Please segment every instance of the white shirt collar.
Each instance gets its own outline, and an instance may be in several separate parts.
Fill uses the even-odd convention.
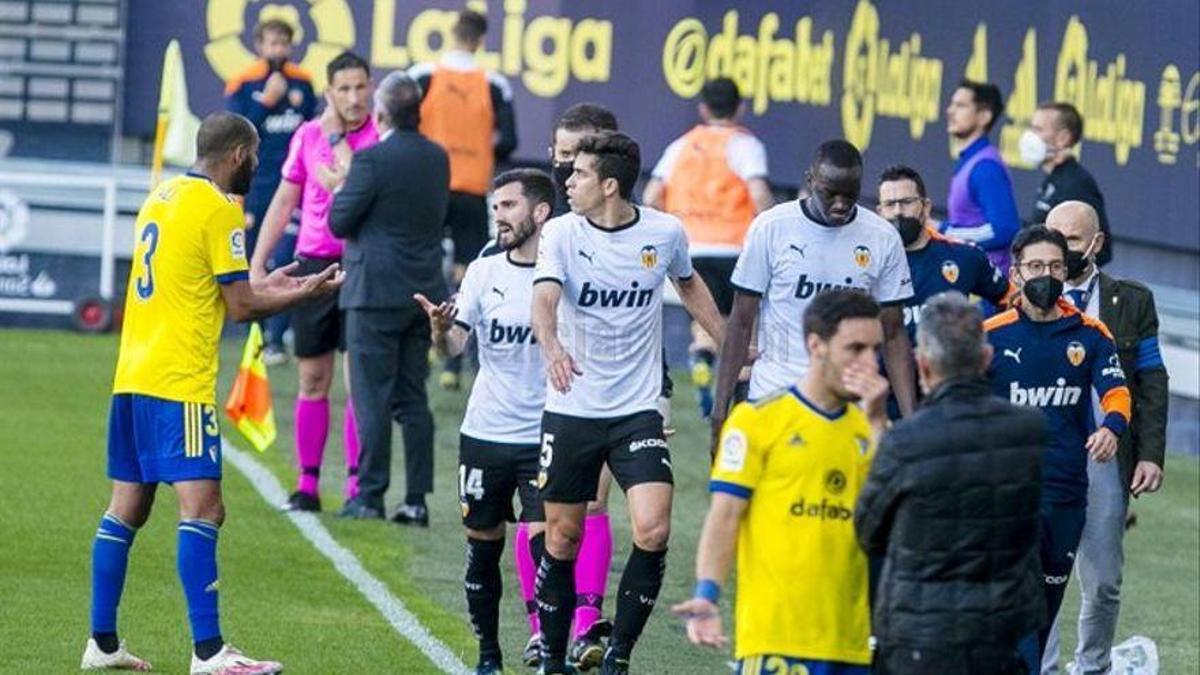
[[[381,143],[387,140],[391,136],[392,136],[394,132],[394,128],[390,128],[385,131],[379,135],[378,142]]]
[[[464,50],[456,49],[449,49],[443,53],[440,60],[440,64],[446,67],[458,70],[472,70],[477,67],[475,54]]]
[[[1064,291],[1077,290],[1087,290],[1095,277],[1099,274],[1099,271],[1093,262],[1092,273],[1080,283],[1076,285],[1069,282],[1064,284]]]

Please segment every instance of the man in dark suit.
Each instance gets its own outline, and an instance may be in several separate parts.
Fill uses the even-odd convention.
[[[346,182],[334,198],[329,223],[334,235],[347,239],[343,262],[348,277],[340,295],[340,306],[345,312],[351,388],[362,448],[359,496],[347,504],[340,515],[357,518],[383,518],[383,498],[390,482],[392,418],[402,425],[406,464],[406,499],[392,518],[396,523],[428,526],[425,495],[432,492],[434,425],[425,390],[431,341],[429,324],[423,310],[411,299],[418,292],[437,304],[448,296],[442,273],[442,230],[449,193],[449,161],[444,150],[418,133],[421,90],[414,80],[399,71],[385,77],[375,92],[375,117],[381,135],[379,144],[355,155]]]
[[[1086,522],[1076,560],[1082,595],[1074,673],[1106,673],[1111,668],[1110,655],[1119,611],[1124,530],[1130,496],[1157,491],[1162,483],[1168,400],[1168,377],[1158,346],[1158,319],[1151,290],[1139,283],[1112,277],[1098,270],[1099,252],[1105,249],[1105,237],[1097,211],[1084,201],[1067,201],[1053,207],[1045,224],[1063,234],[1068,243],[1067,276],[1063,295],[1081,311],[1102,321],[1113,335],[1132,399],[1133,409],[1131,424],[1119,440],[1117,463],[1088,462],[1089,483]],[[1058,652],[1057,631],[1053,632],[1043,658],[1043,673],[1055,673]]]

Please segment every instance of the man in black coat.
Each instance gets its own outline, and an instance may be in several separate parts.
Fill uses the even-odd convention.
[[[978,310],[957,292],[946,292],[927,301],[918,325],[917,362],[925,401],[915,416],[897,424],[883,439],[853,517],[860,543],[868,555],[884,557],[873,613],[873,631],[878,641],[874,673],[919,673],[1000,675],[1025,671],[1016,649],[1019,640],[1046,623],[1038,549],[1038,522],[1046,424],[1037,410],[1023,409],[993,396],[984,375],[992,355]]]
[[[448,296],[442,272],[442,233],[449,192],[449,163],[444,149],[418,133],[421,88],[404,73],[395,72],[380,82],[375,95],[375,118],[381,134],[380,143],[355,155],[344,187],[334,196],[329,225],[334,234],[347,240],[343,261],[347,277],[340,296],[340,307],[346,311],[346,337],[350,367],[350,384],[362,449],[358,497],[347,504],[341,515],[358,518],[383,518],[383,498],[390,481],[391,453],[391,426],[393,418],[402,425],[406,464],[406,499],[392,519],[401,524],[429,525],[425,495],[432,492],[434,425],[425,390],[431,335],[425,312],[411,299],[418,292],[437,304]]]

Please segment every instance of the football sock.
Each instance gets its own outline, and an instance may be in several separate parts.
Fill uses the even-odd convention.
[[[295,430],[297,457],[300,469],[298,490],[314,496],[318,494],[319,476],[323,453],[328,434],[330,421],[330,405],[327,398],[308,399],[297,397],[295,412]]]
[[[360,454],[360,446],[357,431],[356,419],[352,400],[348,398],[343,412],[343,432],[345,464],[347,472],[345,491],[345,496],[347,500],[355,498],[358,494],[358,470]]]
[[[537,561],[541,556],[535,557],[532,551],[533,542],[529,536],[528,523],[518,523],[514,540],[514,559],[522,598],[524,602],[531,635],[540,633],[540,625],[538,621],[537,606],[534,598]],[[544,540],[544,534],[537,537]]]
[[[102,517],[95,535],[92,554],[92,587],[91,630],[100,648],[107,653],[115,652],[119,646],[116,634],[116,618],[126,576],[129,554],[136,532],[114,515],[105,513]]]
[[[465,587],[469,616],[479,645],[481,661],[489,658],[500,659],[501,651],[498,637],[499,607],[503,589],[500,562],[505,544],[503,539],[489,541],[467,537]]]
[[[653,610],[665,576],[666,550],[650,552],[634,545],[621,578],[618,590],[617,609],[611,642],[617,651],[625,650],[623,656],[627,656],[641,634]]]
[[[557,559],[547,551],[543,555],[538,568],[536,592],[540,623],[544,637],[543,658],[543,666],[546,672],[556,672],[563,669],[575,600],[574,577],[574,561]]]
[[[601,616],[608,574],[611,564],[613,552],[613,543],[609,518],[607,513],[595,513],[587,516],[584,521],[582,538],[574,572],[577,600],[574,616],[573,637],[577,639],[591,627]]]
[[[197,655],[207,659],[200,651],[200,643],[221,638],[219,625],[217,560],[218,526],[211,522],[198,519],[180,520],[178,528],[177,566],[188,608],[188,614],[193,640],[197,645]]]

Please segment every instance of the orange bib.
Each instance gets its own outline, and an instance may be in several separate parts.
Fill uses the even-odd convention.
[[[681,140],[681,146],[670,174],[665,181],[665,209],[683,220],[691,245],[726,245],[741,247],[746,233],[755,215],[755,211],[747,183],[730,168],[727,159],[727,147],[734,134],[746,132],[737,127],[709,125],[699,125],[687,133]]]
[[[495,123],[489,83],[485,72],[481,70],[460,71],[437,66],[430,79],[429,89],[421,105],[419,128],[422,134],[441,145],[448,152],[450,164],[450,187],[452,191],[484,196],[488,192],[494,167],[494,129]]]

